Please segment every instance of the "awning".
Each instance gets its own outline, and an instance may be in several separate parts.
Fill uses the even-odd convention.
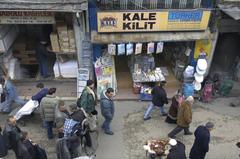
[[[92,31],[91,33],[91,37],[92,43],[101,44],[120,43],[137,42],[141,42],[160,41],[166,41],[164,42],[171,41],[193,41],[203,39],[212,39],[212,36],[209,29],[205,31],[185,32],[168,32],[148,33],[115,33],[105,34],[97,33],[97,31]]]
[[[218,7],[224,12],[234,19],[236,20],[240,20],[240,4],[232,3],[228,3],[226,4],[218,4]]]
[[[0,0],[0,10],[5,11],[22,11],[26,10],[29,11],[29,10],[36,11],[47,11],[66,12],[80,12],[84,10],[87,10],[88,4],[87,0]]]

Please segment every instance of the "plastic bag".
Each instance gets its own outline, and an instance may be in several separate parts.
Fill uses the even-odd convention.
[[[148,43],[148,45],[147,54],[151,54],[154,53],[154,44],[155,43],[152,42]]]
[[[124,55],[125,53],[125,44],[118,44],[118,55]]]
[[[108,53],[111,55],[116,55],[116,45],[114,44],[109,44],[108,47]]]
[[[127,50],[126,53],[128,55],[132,55],[133,53],[133,45],[134,44],[130,43],[126,45]]]
[[[136,46],[135,50],[135,54],[141,54],[142,50],[142,43],[137,43]]]

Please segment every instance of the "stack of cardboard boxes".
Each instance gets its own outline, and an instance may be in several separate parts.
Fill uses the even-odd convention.
[[[75,37],[73,29],[69,28],[68,28],[66,24],[58,23],[57,22],[56,28],[57,32],[55,32],[51,33],[50,37],[51,41],[52,49],[54,52],[71,53],[77,52],[76,51]]]
[[[73,30],[72,29],[68,29],[68,33],[69,43],[69,52],[76,52],[76,48],[75,35]]]

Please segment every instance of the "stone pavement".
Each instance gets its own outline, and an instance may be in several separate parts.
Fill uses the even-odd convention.
[[[99,146],[97,152],[97,159],[146,159],[142,146],[147,139],[154,138],[163,138],[167,137],[167,133],[172,130],[175,126],[164,122],[165,117],[161,117],[158,110],[152,113],[152,119],[147,121],[143,121],[143,114],[147,106],[148,102],[120,101],[116,103],[116,113],[112,124],[112,128],[115,134],[113,136],[105,135],[102,130],[100,130],[99,141]],[[236,98],[226,98],[220,99],[220,98],[209,104],[200,103],[196,102],[193,107],[193,121],[190,128],[193,132],[197,126],[201,124],[205,124],[207,121],[211,121],[215,123],[216,127],[212,132],[212,135],[209,154],[207,154],[206,159],[239,159],[240,150],[235,145],[240,139],[240,126],[239,122],[240,116],[240,107],[231,108],[227,104]],[[21,128],[28,131],[32,140],[46,148],[49,158],[50,159],[56,159],[55,150],[55,141],[50,141],[46,139],[46,131],[41,126],[41,121],[39,115],[37,114],[32,118],[28,119],[25,127]],[[186,146],[186,152],[188,156],[191,147],[194,140],[194,136],[185,136],[182,134],[178,134],[177,139],[183,142]],[[2,126],[7,116],[0,114],[0,125]],[[7,159],[14,159],[12,152],[11,151]],[[101,125],[103,118],[99,115],[99,122]]]

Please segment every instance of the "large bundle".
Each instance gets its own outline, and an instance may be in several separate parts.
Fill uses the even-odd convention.
[[[144,149],[148,151],[148,153],[153,154],[160,155],[164,155],[165,151],[168,149],[168,145],[167,147],[169,140],[165,139],[158,139],[156,140],[148,140],[146,143],[146,145],[144,145]]]

